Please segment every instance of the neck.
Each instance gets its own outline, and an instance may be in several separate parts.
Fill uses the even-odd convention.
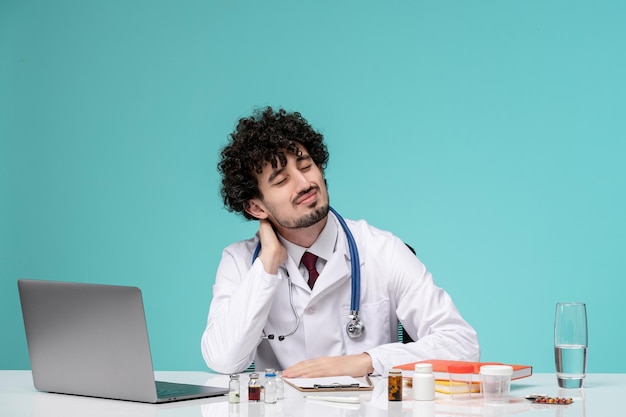
[[[305,228],[294,228],[296,229],[289,228],[277,227],[275,226],[279,234],[288,241],[302,247],[309,248],[318,238],[325,226],[329,216],[325,216],[322,220],[315,224]]]

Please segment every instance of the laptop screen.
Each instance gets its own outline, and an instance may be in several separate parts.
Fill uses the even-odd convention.
[[[20,279],[18,284],[35,389],[43,391],[148,402],[158,402],[141,290],[137,287]],[[196,393],[196,397],[208,394]]]

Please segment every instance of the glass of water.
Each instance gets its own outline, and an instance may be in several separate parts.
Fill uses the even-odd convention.
[[[567,302],[569,303],[557,303],[554,328],[554,344],[556,371],[558,386],[562,388],[582,388],[586,372],[587,352],[588,345],[587,322],[586,305],[583,303]]]

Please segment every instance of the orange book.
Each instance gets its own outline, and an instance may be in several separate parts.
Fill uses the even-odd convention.
[[[474,374],[473,380],[477,381],[481,366],[488,365],[508,365],[513,367],[513,374],[511,379],[513,380],[527,377],[532,375],[532,366],[526,365],[520,365],[506,364],[498,362],[476,362],[462,361],[448,360],[430,359],[430,360],[408,363],[396,366],[394,368],[402,369],[405,376],[411,373],[406,371],[414,371],[414,367],[416,363],[430,363],[433,367],[433,372],[436,380],[449,380],[448,366],[453,365],[472,365],[474,368],[473,374]]]

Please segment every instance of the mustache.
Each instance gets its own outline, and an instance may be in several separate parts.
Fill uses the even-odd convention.
[[[291,201],[295,205],[297,205],[297,201],[303,196],[307,194],[313,190],[315,190],[318,192],[320,192],[320,188],[317,186],[312,186],[312,187],[297,194],[295,198]]]

